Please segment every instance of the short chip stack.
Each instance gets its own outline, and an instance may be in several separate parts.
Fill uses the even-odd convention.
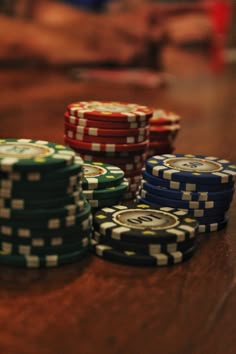
[[[141,171],[145,161],[148,144],[149,129],[148,128],[148,121],[152,116],[152,110],[148,107],[130,103],[110,102],[88,101],[90,102],[81,102],[73,103],[68,106],[65,115],[65,143],[76,151],[84,160],[91,161],[97,161],[112,164],[120,167],[125,173],[126,178],[129,180],[129,187],[123,199],[133,199],[137,191],[141,178]]]
[[[94,235],[91,244],[92,249],[95,254],[101,258],[120,263],[132,265],[149,266],[163,266],[177,264],[189,259],[194,254],[196,237],[198,226],[196,219],[188,217],[188,212],[166,207],[157,209],[145,204],[138,204],[130,207],[121,205],[117,205],[110,208],[104,208],[96,213],[94,217]]]
[[[153,117],[149,119],[150,128],[150,135],[149,137],[150,141],[148,153],[148,157],[155,155],[174,153],[173,152],[175,148],[174,148],[173,144],[178,133],[180,129],[180,116],[172,112],[168,112],[163,110],[154,110]]]
[[[88,201],[92,208],[94,212],[98,209],[107,206],[111,206],[115,204],[119,204],[124,194],[128,188],[128,181],[124,177],[124,172],[118,167],[103,163],[99,162],[87,162],[85,161],[83,165],[84,177],[82,183],[83,193],[85,197]]]
[[[234,183],[236,175],[236,165],[226,160],[210,156],[177,154],[177,155],[166,154],[161,156],[153,156],[146,161],[146,169],[143,173],[143,180],[141,185],[140,194],[138,198],[139,202],[149,203],[157,207],[163,206],[170,207],[179,208],[188,212],[191,217],[195,217],[199,223],[199,232],[210,232],[219,230],[223,228],[227,225],[229,215],[228,214],[230,206],[234,193]]]
[[[0,256],[0,263],[10,265],[31,268],[52,267],[67,263],[73,262],[82,258],[88,250],[92,224],[91,220],[90,207],[82,193],[81,182],[83,177],[82,168],[83,161],[70,148],[57,144],[39,140],[21,139],[6,139],[0,141],[0,245],[1,249]]]

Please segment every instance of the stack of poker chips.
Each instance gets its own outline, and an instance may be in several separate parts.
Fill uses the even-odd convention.
[[[152,110],[147,107],[129,103],[88,101],[90,102],[81,102],[73,103],[68,106],[65,115],[65,143],[73,149],[85,160],[90,161],[95,161],[112,164],[118,166],[125,172],[125,176],[129,182],[129,187],[123,198],[126,200],[132,199],[135,197],[141,178],[141,171],[145,161],[149,141],[148,138],[149,134],[148,121],[152,116]]]
[[[111,206],[115,204],[119,204],[125,192],[128,188],[128,181],[124,177],[124,172],[118,167],[103,163],[99,162],[87,162],[85,161],[83,165],[84,175],[82,183],[83,193],[85,197],[88,201],[91,207],[93,212],[100,208],[107,206]]]
[[[104,208],[96,213],[94,217],[94,234],[91,243],[92,251],[101,258],[120,263],[132,265],[149,266],[162,266],[178,264],[192,257],[195,250],[195,244],[198,226],[196,219],[189,217],[187,212],[171,208],[153,208],[146,204],[138,204],[130,207],[118,205],[108,208]]]
[[[82,160],[71,149],[61,145],[40,140],[20,139],[6,139],[0,141],[0,263],[14,266],[31,268],[48,267],[53,267],[81,259],[88,251],[92,223],[89,204],[83,196],[81,184],[83,176],[82,169]]]
[[[149,119],[149,125],[150,134],[149,138],[150,140],[148,152],[147,156],[149,157],[155,155],[166,154],[173,153],[174,149],[174,142],[177,135],[180,129],[180,116],[172,112],[168,112],[163,110],[154,110],[153,117]]]
[[[138,201],[150,204],[157,207],[162,206],[179,208],[188,211],[189,215],[196,218],[199,223],[199,232],[210,232],[219,230],[225,227],[228,221],[230,205],[234,194],[234,182],[236,175],[236,165],[226,160],[210,156],[194,155],[184,155],[178,154],[176,155],[167,154],[160,156],[153,156],[146,161],[146,168],[143,172],[143,178],[138,198]]]

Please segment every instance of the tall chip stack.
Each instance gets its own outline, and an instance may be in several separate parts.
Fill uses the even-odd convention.
[[[125,264],[138,266],[164,266],[178,264],[190,259],[194,254],[196,246],[195,242],[198,228],[198,223],[196,219],[188,217],[188,211],[183,211],[173,208],[153,208],[148,205],[142,204],[138,204],[132,206],[116,205],[109,208],[104,208],[97,212],[94,217],[94,234],[91,243],[92,250],[98,257],[115,262]]]
[[[97,211],[97,209],[101,208],[105,206],[111,206],[115,204],[119,204],[122,199],[124,194],[128,188],[128,181],[124,177],[124,173],[119,167],[106,164],[99,162],[84,162],[83,166],[84,176],[82,182],[83,193],[85,197],[88,201],[92,209],[93,213]]]
[[[132,200],[135,196],[141,180],[141,171],[145,161],[148,144],[149,129],[148,128],[148,122],[154,112],[148,107],[130,103],[110,102],[89,101],[87,102],[78,102],[68,105],[67,110],[64,116],[65,120],[65,143],[73,149],[80,156],[87,161],[95,161],[112,164],[119,167],[125,172],[125,176],[128,180],[129,184],[128,190],[124,195],[123,200]]]
[[[82,184],[83,174],[82,170],[83,162],[70,148],[54,143],[39,140],[21,139],[1,139],[0,145],[0,263],[13,266],[30,268],[53,267],[79,260],[87,254],[92,228],[91,209],[82,192]]]
[[[234,187],[236,175],[236,165],[226,160],[215,157],[189,154],[178,154],[174,155],[170,154],[152,156],[146,162],[146,167],[143,173],[143,178],[138,198],[138,201],[144,203],[157,207],[163,207],[178,208],[187,211],[190,216],[194,217],[199,221],[199,233],[216,231],[225,227],[228,223],[230,206],[234,195]]]
[[[149,157],[155,155],[174,153],[175,148],[173,144],[180,129],[180,116],[172,112],[168,112],[162,109],[158,109],[153,111],[153,117],[149,119],[149,124],[150,134],[149,138],[150,140],[148,152],[147,156]]]

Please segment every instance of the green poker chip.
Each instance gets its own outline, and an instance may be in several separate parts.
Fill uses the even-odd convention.
[[[5,252],[0,252],[0,264],[2,264],[10,266],[30,268],[47,268],[56,267],[67,264],[75,262],[81,260],[88,252],[88,247],[85,247],[78,250],[76,250],[70,253],[66,253],[61,255],[55,254],[46,255],[42,256],[34,255],[12,255]]]
[[[122,181],[124,177],[124,172],[119,168],[115,166],[98,162],[88,162],[86,161],[83,166],[84,170],[84,177],[82,183],[82,188],[85,190],[89,190],[102,189],[119,185]]]
[[[50,142],[40,140],[22,139],[0,139],[0,171],[4,172],[25,171],[50,171],[68,166],[74,164],[76,153],[68,147],[58,144]]]
[[[14,195],[14,193],[19,194],[20,192],[23,196],[23,193],[35,193],[51,191],[66,190],[70,188],[76,187],[79,183],[80,180],[78,176],[72,176],[71,178],[62,180],[56,180],[48,182],[23,182],[13,182],[9,180],[5,179],[1,179],[0,182],[0,188],[3,192],[8,193]]]
[[[45,246],[37,247],[28,245],[6,242],[0,241],[0,252],[3,252],[12,255],[36,255],[41,256],[54,254],[61,255],[74,252],[89,246],[90,242],[90,238],[89,237],[85,237],[81,239],[78,238],[75,242],[67,243],[62,245],[50,246]]]
[[[124,179],[121,183],[120,185],[106,188],[107,189],[88,190],[83,190],[83,193],[87,200],[93,200],[110,199],[108,198],[114,199],[117,197],[122,197],[123,193],[128,189],[129,184],[127,179]]]
[[[65,217],[74,216],[85,209],[86,203],[87,203],[85,199],[80,199],[74,203],[66,205],[60,208],[42,209],[19,210],[12,209],[6,208],[0,208],[0,224],[2,220],[10,220],[12,223],[20,221],[26,222],[30,221],[31,222],[47,220],[54,218],[61,218]]]
[[[50,218],[41,219],[37,219],[33,220],[29,218],[29,220],[18,220],[6,219],[0,218],[0,228],[8,227],[6,228],[27,229],[31,229],[37,232],[41,229],[41,231],[45,230],[49,230],[65,228],[80,225],[82,221],[88,218],[90,214],[91,209],[90,204],[86,202],[82,211],[80,211],[76,214],[65,217],[60,217],[60,215]],[[0,232],[1,234],[1,229]]]
[[[82,233],[87,230],[91,227],[92,219],[90,212],[86,215],[83,216],[85,217],[78,222],[79,223],[74,223],[74,219],[72,219],[73,222],[67,224],[60,227],[54,228],[49,227],[49,225],[41,225],[41,227],[35,227],[35,222],[33,226],[25,223],[23,226],[17,225],[13,225],[12,223],[8,223],[8,225],[0,224],[0,235],[5,236],[12,238],[17,237],[24,239],[36,238],[53,237],[57,237],[62,238],[67,236],[74,235]]]
[[[0,241],[2,244],[2,249],[5,250],[11,251],[10,245],[22,246],[34,248],[47,248],[61,246],[69,244],[76,244],[80,242],[85,238],[90,238],[92,231],[92,222],[90,218],[83,221],[81,225],[65,229],[57,230],[57,233],[49,234],[46,232],[42,234],[36,235],[32,233],[31,235],[23,234],[17,236],[15,235],[5,236],[7,235],[0,234]]]
[[[88,200],[89,203],[92,208],[98,208],[111,207],[111,206],[119,204],[122,198],[122,196],[112,199],[108,199],[92,200]]]
[[[12,192],[11,190],[7,189],[0,189],[0,199],[18,199],[31,200],[33,199],[38,201],[47,199],[60,198],[67,197],[75,192],[79,191],[80,189],[81,188],[77,185],[73,185],[75,186],[71,186],[63,188],[56,188],[41,190],[32,191],[28,190],[27,192],[20,190],[19,190]]]
[[[80,191],[77,191],[67,196],[57,197],[58,198],[44,199],[39,200],[33,199],[7,198],[0,198],[0,208],[4,208],[18,210],[39,209],[43,209],[60,208],[70,204],[74,204],[75,203],[83,198]]]
[[[40,171],[36,171],[30,172],[32,171],[10,172],[4,172],[0,171],[0,179],[6,179],[12,182],[29,182],[33,183],[44,182],[52,183],[55,181],[69,179],[73,178],[75,176],[82,178],[83,160],[78,156],[76,156],[73,164],[63,168],[59,168],[48,172]]]

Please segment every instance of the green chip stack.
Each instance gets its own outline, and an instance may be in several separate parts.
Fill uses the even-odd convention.
[[[30,268],[51,267],[73,262],[83,257],[88,250],[92,224],[91,219],[91,209],[82,192],[83,162],[70,148],[57,144],[39,140],[21,139],[1,139],[0,145],[0,263],[14,266]]]
[[[101,208],[111,206],[117,204],[121,201],[124,194],[127,190],[129,185],[128,180],[124,178],[124,172],[118,167],[111,165],[98,162],[85,161],[83,166],[84,168],[84,177],[82,183],[83,193],[85,197],[88,201],[93,211],[94,212]]]

